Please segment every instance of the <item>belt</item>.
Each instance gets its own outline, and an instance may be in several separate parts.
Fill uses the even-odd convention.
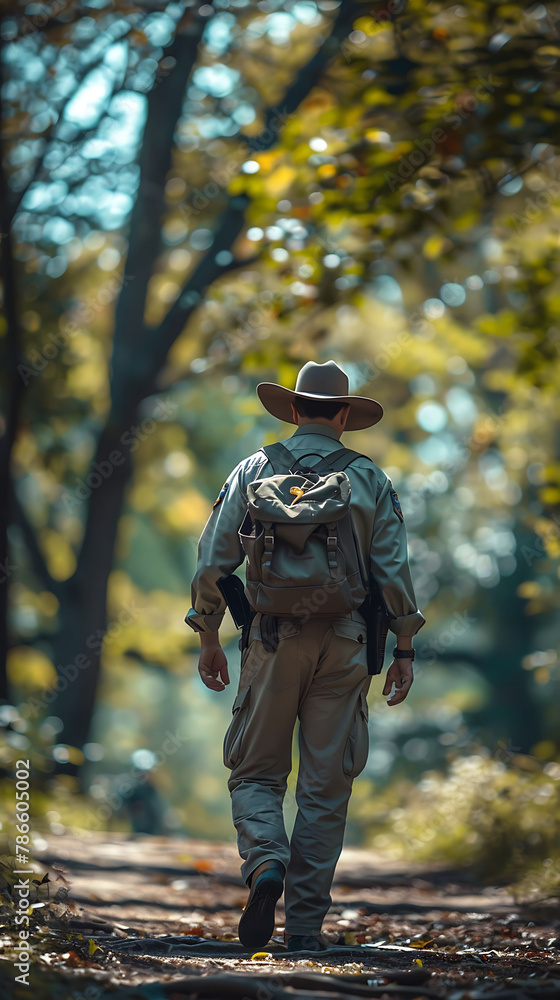
[[[302,622],[302,617],[292,616],[276,615],[261,613],[259,625],[260,625],[261,639],[264,649],[268,652],[275,652],[278,647],[279,638],[278,633],[278,625],[284,622]],[[335,618],[347,619],[357,621],[367,627],[366,619],[358,611],[353,611],[343,615],[322,614],[312,615],[312,619],[331,620]]]

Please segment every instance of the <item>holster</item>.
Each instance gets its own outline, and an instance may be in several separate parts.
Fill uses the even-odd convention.
[[[276,616],[265,614],[262,614],[260,623],[261,641],[266,652],[275,652],[278,647],[279,636],[278,635],[278,625]],[[241,637],[239,641],[239,648],[242,652],[248,644],[251,625],[256,613],[253,611],[251,616],[243,626]]]
[[[217,580],[217,585],[228,607],[237,628],[242,628],[251,617],[254,612],[246,596],[244,586],[242,580],[234,574],[230,574]]]
[[[223,596],[237,628],[241,628],[241,637],[238,644],[241,651],[248,645],[249,634],[252,622],[256,613],[247,599],[242,580],[233,573],[228,576],[220,578],[216,583]]]
[[[241,652],[247,647],[249,640],[249,635],[253,619],[255,616],[256,612],[252,610],[249,616],[242,626],[242,630],[240,639],[238,645]]]
[[[382,673],[389,622],[389,617],[382,602],[375,582],[370,577],[370,592],[364,602],[359,609],[367,624],[367,646],[366,653],[367,657],[368,675],[375,675]]]
[[[268,652],[276,652],[279,640],[278,633],[278,621],[276,616],[268,614],[262,614],[260,623],[261,633],[261,640],[263,644],[263,648]]]

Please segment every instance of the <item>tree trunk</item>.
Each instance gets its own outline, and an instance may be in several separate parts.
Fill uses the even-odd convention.
[[[543,738],[543,714],[535,693],[535,683],[530,672],[522,666],[523,658],[538,649],[537,628],[541,630],[545,623],[542,615],[532,616],[526,614],[526,601],[518,596],[518,587],[528,576],[527,567],[521,560],[522,551],[534,548],[535,537],[518,530],[517,537],[517,569],[511,576],[503,577],[498,586],[487,592],[487,601],[474,609],[474,615],[484,616],[484,623],[491,632],[492,644],[488,653],[480,653],[475,649],[453,646],[438,653],[438,661],[444,663],[466,662],[480,672],[492,691],[488,704],[479,709],[466,712],[466,721],[473,734],[490,745],[495,744],[497,755],[507,752],[530,753],[535,744]]]
[[[165,205],[164,190],[171,163],[174,135],[182,110],[186,87],[194,62],[203,27],[200,18],[191,18],[180,28],[165,57],[176,59],[171,71],[155,85],[148,97],[148,111],[143,140],[139,192],[132,215],[125,275],[116,310],[111,380],[112,405],[107,424],[99,440],[94,460],[86,480],[92,491],[83,501],[88,503],[84,537],[75,574],[68,584],[55,646],[59,692],[50,709],[63,723],[59,741],[80,748],[86,740],[92,717],[100,670],[101,640],[107,626],[107,587],[112,565],[120,515],[126,488],[132,472],[131,445],[134,439],[134,421],[145,383],[145,366],[150,364],[149,347],[144,341],[144,312],[148,285],[161,245],[161,220]],[[77,664],[87,661],[87,666],[77,669]]]
[[[133,467],[130,451],[122,447],[119,431],[106,429],[99,442],[93,467],[112,471],[106,479],[102,479],[102,472],[97,473],[100,483],[88,475],[93,487],[89,498],[88,531],[76,572],[65,589],[65,599],[61,602],[60,627],[55,640],[55,652],[58,675],[58,694],[48,710],[63,721],[63,729],[58,740],[74,747],[82,747],[87,738],[98,684],[103,637],[107,627],[107,587],[112,565],[121,509],[126,488]],[[113,462],[117,453],[123,461],[120,465]]]
[[[522,666],[523,658],[538,649],[537,629],[541,630],[545,623],[545,615],[533,616],[526,613],[527,602],[518,595],[518,587],[528,577],[527,568],[521,561],[521,546],[532,540],[521,531],[517,535],[517,569],[511,576],[503,578],[498,586],[492,591],[493,599],[490,610],[493,645],[482,671],[493,692],[488,708],[472,714],[470,721],[483,729],[501,743],[528,755],[536,743],[543,738],[543,714],[535,693],[535,682],[531,672]]]
[[[13,488],[10,472],[11,458],[24,388],[24,384],[17,370],[20,360],[20,329],[17,308],[16,281],[13,256],[9,206],[10,200],[4,160],[4,143],[0,142],[0,248],[1,276],[3,295],[3,309],[7,326],[4,341],[4,358],[3,371],[5,407],[3,435],[0,440],[0,482],[2,486],[0,493],[0,703],[9,699],[6,669],[6,657],[9,644],[8,625],[8,591],[10,578],[15,569],[10,560],[8,528],[13,519]],[[3,80],[3,52],[4,46],[0,36],[0,85]],[[0,103],[0,128],[3,120],[2,107]]]

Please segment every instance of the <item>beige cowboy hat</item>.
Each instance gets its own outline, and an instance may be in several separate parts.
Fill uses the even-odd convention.
[[[298,373],[295,390],[291,390],[276,383],[263,382],[257,385],[257,394],[264,407],[274,416],[284,422],[294,423],[290,404],[297,398],[338,402],[342,404],[351,404],[345,430],[359,430],[376,424],[383,416],[383,408],[380,403],[370,398],[348,394],[349,384],[347,374],[332,360],[322,364],[307,362]]]

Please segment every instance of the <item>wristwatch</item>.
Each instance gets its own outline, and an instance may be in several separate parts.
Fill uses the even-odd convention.
[[[411,648],[410,650],[402,649],[395,647],[392,654],[395,659],[408,659],[415,660],[415,650]]]

